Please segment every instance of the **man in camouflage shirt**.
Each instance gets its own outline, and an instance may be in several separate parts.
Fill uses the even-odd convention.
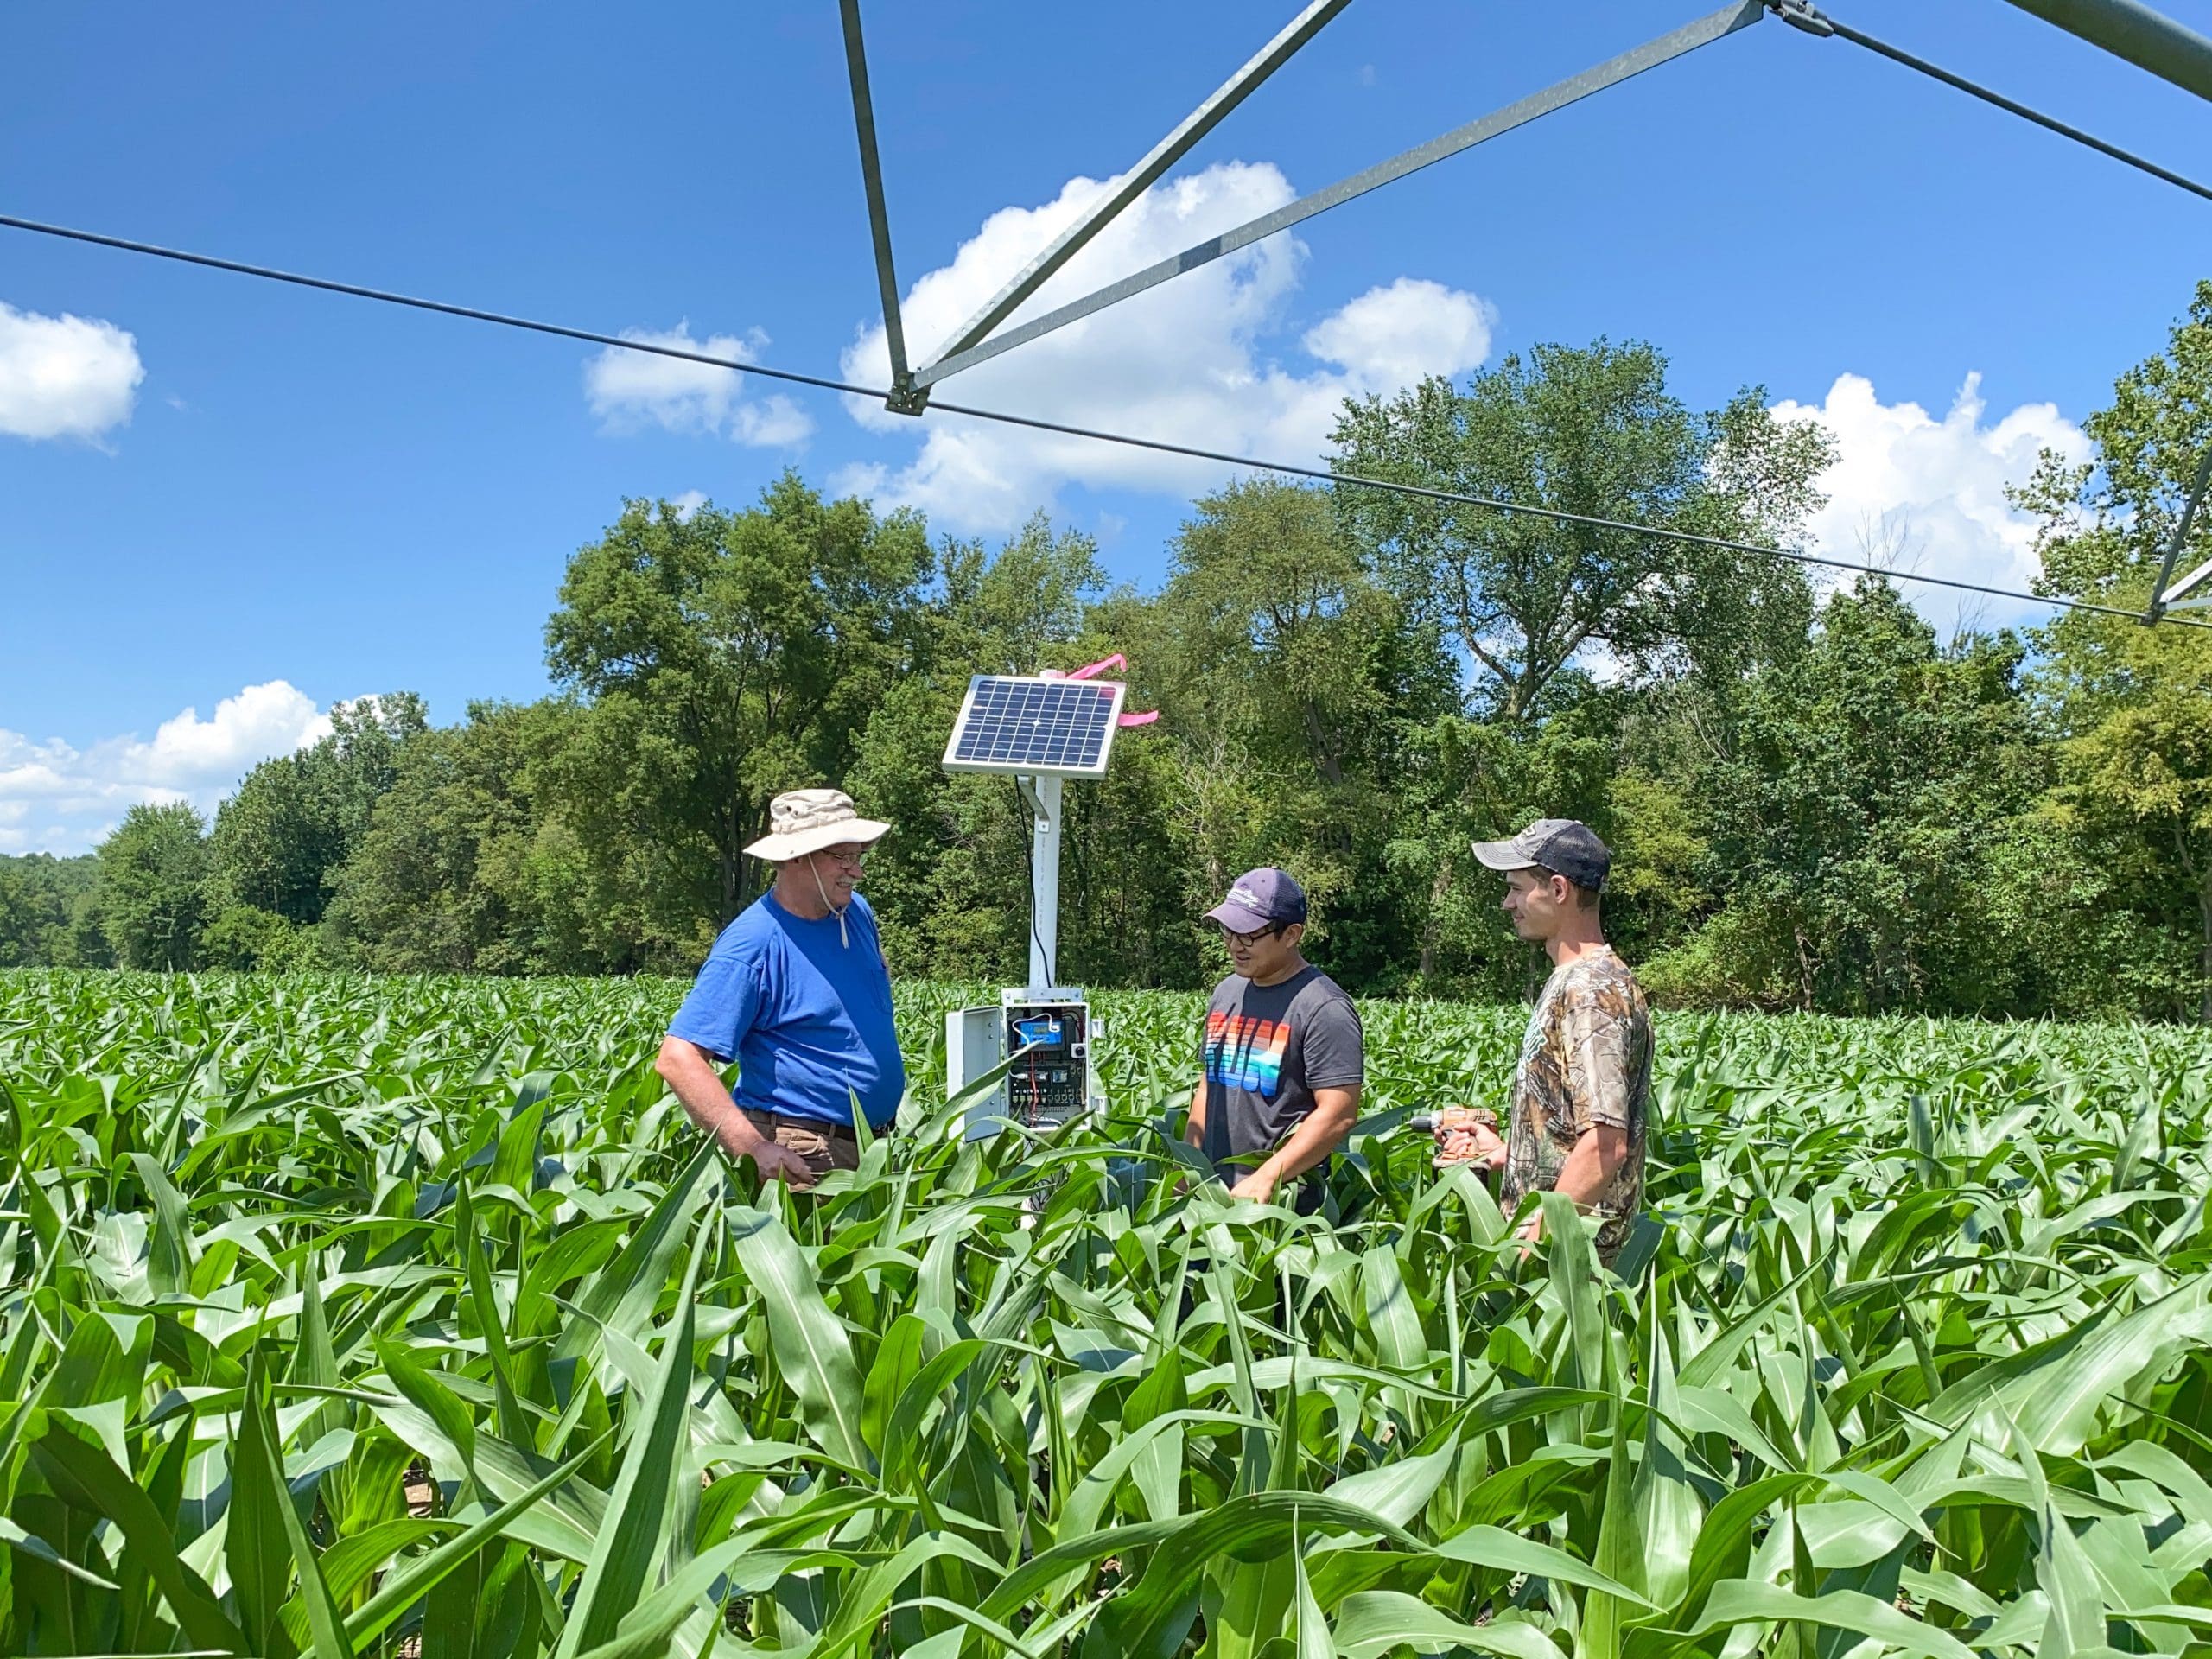
[[[1608,1266],[1617,1257],[1640,1210],[1651,1057],[1649,1006],[1630,969],[1604,940],[1599,901],[1611,868],[1609,850],[1586,825],[1572,820],[1542,819],[1507,841],[1474,844],[1479,861],[1508,875],[1504,907],[1519,938],[1542,944],[1554,966],[1530,1017],[1516,1071],[1506,1136],[1478,1129],[1478,1156],[1503,1172],[1498,1199],[1510,1215],[1530,1191],[1558,1190],[1599,1220],[1596,1250]],[[1525,1224],[1519,1236],[1532,1242],[1542,1233],[1540,1211]]]

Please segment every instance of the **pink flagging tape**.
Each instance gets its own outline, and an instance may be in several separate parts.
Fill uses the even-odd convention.
[[[1116,652],[1105,658],[1069,674],[1065,677],[1076,681],[1086,680],[1108,669],[1126,666],[1126,659],[1123,654]]]

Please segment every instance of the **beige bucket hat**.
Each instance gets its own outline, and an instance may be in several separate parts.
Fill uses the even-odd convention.
[[[861,817],[851,798],[841,790],[812,788],[789,791],[775,797],[770,805],[771,833],[745,848],[745,853],[771,862],[783,862],[834,846],[849,843],[871,844],[889,831],[890,824]]]

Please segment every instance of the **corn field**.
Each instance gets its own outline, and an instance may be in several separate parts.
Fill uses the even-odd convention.
[[[942,1088],[941,988],[901,988],[913,1085],[897,1135],[802,1199],[707,1153],[651,1066],[677,982],[0,976],[0,1653],[645,1658],[663,1654],[1290,1659],[1462,1652],[1523,1659],[2189,1653],[2212,1640],[2211,1045],[2187,1031],[1662,1016],[1645,1218],[1613,1274],[1600,1274],[1572,1208],[1548,1198],[1548,1243],[1526,1256],[1475,1173],[1433,1171],[1414,1111],[1501,1094],[1525,1017],[1518,1008],[1370,1005],[1366,1112],[1320,1216],[1231,1205],[1161,1128],[1194,1077],[1198,1001],[1165,994],[1100,997],[1112,1116],[1058,1134],[965,1142]]]

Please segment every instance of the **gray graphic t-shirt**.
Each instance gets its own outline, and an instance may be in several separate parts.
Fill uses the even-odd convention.
[[[1281,1142],[1313,1109],[1316,1089],[1351,1087],[1363,1082],[1363,1037],[1358,1014],[1348,995],[1328,976],[1310,964],[1281,983],[1263,988],[1236,974],[1223,980],[1212,995],[1205,1026],[1203,1060],[1206,1092],[1203,1153],[1232,1185],[1251,1168],[1225,1161],[1243,1154],[1265,1154]]]

